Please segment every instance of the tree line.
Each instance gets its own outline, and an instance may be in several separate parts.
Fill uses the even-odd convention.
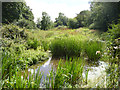
[[[35,21],[34,23],[34,16],[32,12],[32,8],[31,10],[30,7],[26,5],[26,2],[2,2],[2,23],[5,24],[13,23],[23,28],[24,27],[29,29],[33,29],[37,28],[43,30],[47,30],[55,27],[62,26],[67,26],[69,28],[74,29],[82,27],[87,27],[91,29],[96,29],[100,30],[107,31],[107,28],[111,26],[109,25],[113,23],[117,23],[117,22],[120,17],[120,2],[91,2],[90,5],[90,10],[84,10],[77,14],[76,17],[72,18],[69,18],[62,13],[60,12],[57,18],[56,17],[54,22],[53,22],[50,17],[47,13],[48,12],[42,12],[42,17],[37,19],[36,23]]]

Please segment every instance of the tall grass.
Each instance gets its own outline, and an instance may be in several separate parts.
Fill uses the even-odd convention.
[[[66,56],[71,57],[76,56],[80,56],[81,52],[82,47],[81,49],[82,44],[80,40],[75,38],[76,37],[66,37],[62,38],[57,38],[52,41],[50,47],[50,49],[52,53],[53,57],[62,57]]]
[[[84,49],[85,53],[87,56],[89,60],[94,61],[98,61],[101,56],[102,52],[103,47],[102,49],[104,43],[103,43],[99,41],[93,40],[88,40],[90,41],[85,41],[84,44]],[[99,51],[99,53],[96,52]]]
[[[15,74],[13,76],[9,76],[8,79],[4,80],[3,83],[2,87],[5,88],[14,88],[12,89],[17,88],[40,88],[40,86],[42,75],[40,72],[40,68],[36,74],[34,69],[34,71],[33,75],[30,71],[29,74],[29,75],[25,72],[22,73],[21,69],[20,71],[19,68],[16,68],[15,70]],[[8,72],[11,73],[11,71]]]
[[[14,57],[13,59],[13,56],[8,54],[9,53],[3,52],[2,55],[2,78],[3,80],[7,78],[10,74],[15,73],[13,72],[17,65],[16,62],[16,58]],[[11,68],[14,70],[12,71],[10,72],[12,73],[9,73]]]

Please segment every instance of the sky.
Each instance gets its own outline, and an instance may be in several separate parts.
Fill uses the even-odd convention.
[[[31,8],[34,15],[34,19],[35,17],[34,21],[38,20],[37,19],[37,18],[41,18],[42,16],[42,12],[47,12],[48,14],[51,18],[51,20],[55,21],[55,18],[57,18],[59,13],[59,12],[64,13],[64,15],[68,17],[69,18],[73,18],[79,13],[81,12],[79,11],[85,10],[89,10],[90,5],[89,2],[91,0],[25,0],[28,6],[30,6],[30,8]]]

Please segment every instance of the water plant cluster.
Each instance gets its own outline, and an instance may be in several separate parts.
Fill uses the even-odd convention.
[[[50,47],[51,52],[54,58],[55,57],[67,57],[65,56],[72,57],[78,57],[82,56],[80,57],[86,56],[89,60],[93,61],[91,60],[95,61],[99,60],[99,59],[101,56],[103,49],[103,45],[105,44],[101,41],[93,40],[88,40],[90,39],[86,40],[87,39],[82,40],[81,38],[74,36],[70,37],[60,38],[56,38],[51,42]],[[100,53],[97,53],[98,52]]]

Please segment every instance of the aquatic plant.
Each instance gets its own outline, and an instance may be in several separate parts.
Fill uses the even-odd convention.
[[[78,84],[82,84],[83,79],[82,75],[83,71],[84,64],[83,66],[82,60],[77,59],[73,59],[73,61],[71,58],[70,60],[66,60],[65,64],[62,64],[61,59],[59,62],[56,73],[55,78],[54,84],[54,88],[56,88],[69,87],[71,85],[73,88],[76,84],[80,83]]]
[[[76,56],[79,57],[80,56],[82,48],[82,45],[81,40],[77,39],[79,38],[73,37],[65,37],[63,38],[57,38],[52,41],[50,45],[50,49],[53,56],[54,57],[67,57],[65,56],[72,57]]]
[[[99,41],[93,40],[88,40],[90,41],[85,41],[84,45],[84,49],[85,53],[88,57],[89,60],[94,61],[98,61],[101,56],[102,48],[104,43],[103,43]]]
[[[19,88],[40,88],[41,78],[42,80],[42,73],[41,75],[40,70],[39,68],[37,73],[36,74],[34,69],[34,73],[29,72],[29,73],[24,72],[26,71],[19,70],[20,67],[15,68],[17,69],[13,69],[15,70],[15,74],[13,75],[9,75],[7,79],[3,81],[2,86],[2,88],[14,88],[12,89]],[[12,69],[9,71],[10,74]]]

